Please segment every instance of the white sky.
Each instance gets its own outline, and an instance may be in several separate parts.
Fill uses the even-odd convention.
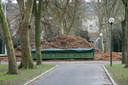
[[[17,3],[17,1],[15,0],[13,0],[12,3]]]
[[[7,3],[9,1],[7,0],[2,0],[2,3]],[[16,0],[11,0],[13,4],[14,3],[18,3],[17,2]]]
[[[90,2],[90,0],[85,0],[86,2]]]
[[[93,1],[97,2],[99,0],[86,0],[84,1],[89,2]],[[100,1],[101,3],[101,0]]]

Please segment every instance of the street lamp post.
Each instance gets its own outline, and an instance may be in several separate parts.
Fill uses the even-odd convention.
[[[100,38],[98,36],[97,40],[98,38],[98,47],[100,50]]]
[[[100,50],[103,51],[103,35],[104,34],[100,33]]]
[[[112,18],[109,18],[110,28],[110,66],[112,66],[112,25],[114,22],[115,21],[114,18],[110,17]]]

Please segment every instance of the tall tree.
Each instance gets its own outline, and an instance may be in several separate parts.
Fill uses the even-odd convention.
[[[31,26],[30,27],[30,22],[33,6],[33,1],[35,0],[17,0],[20,10],[21,18],[20,28],[18,29],[20,29],[20,33],[21,45],[22,59],[22,60],[19,66],[19,70],[20,68],[29,69],[33,69],[34,66],[33,63],[31,55],[30,46],[29,31],[29,30]]]
[[[1,26],[4,39],[7,49],[8,61],[8,70],[7,74],[17,74],[18,72],[17,68],[15,55],[12,41],[11,36],[10,34],[8,25],[7,20],[4,14],[2,5],[1,0],[0,1],[0,25],[1,23],[0,27]]]
[[[121,23],[122,25],[122,64],[125,64],[126,62],[126,23],[124,19]]]
[[[37,65],[43,64],[42,63],[42,59],[40,49],[40,39],[41,35],[40,22],[41,17],[42,5],[42,0],[37,1],[39,0],[34,0],[34,9],[35,23],[35,39],[36,53],[36,59]]]
[[[122,0],[123,3],[125,8],[125,19],[126,21],[125,20],[126,28],[126,32],[128,33],[128,0]],[[128,54],[126,57],[126,63],[125,67],[128,68]],[[126,35],[126,39],[127,43],[126,41],[126,47],[128,48],[128,35],[127,33]],[[128,53],[128,49],[127,50],[127,55]]]

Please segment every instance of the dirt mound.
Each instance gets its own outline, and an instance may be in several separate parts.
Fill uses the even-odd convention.
[[[66,49],[75,48],[95,48],[95,60],[109,60],[109,53],[104,53],[102,52],[92,44],[88,42],[85,38],[83,38],[76,36],[62,35],[62,34],[55,37],[51,38],[47,40],[41,40],[41,49],[54,48]],[[21,56],[20,50],[21,52],[21,46],[20,46],[14,50],[16,50],[16,56]],[[31,40],[30,45],[33,50],[35,47],[35,41],[33,40]],[[116,56],[112,59],[116,60],[120,57],[122,57],[117,54],[118,53],[113,53],[113,56]]]

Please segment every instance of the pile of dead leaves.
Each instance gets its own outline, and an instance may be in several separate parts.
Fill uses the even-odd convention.
[[[8,62],[8,57],[6,56],[2,57],[0,57],[0,63],[3,62]],[[16,57],[16,61],[21,61],[21,57]]]
[[[97,53],[95,51],[95,55],[94,59],[97,60],[102,60],[106,61],[110,60],[110,52],[104,53],[103,52]],[[112,60],[115,61],[120,60],[120,59],[122,56],[116,52],[112,52]]]

